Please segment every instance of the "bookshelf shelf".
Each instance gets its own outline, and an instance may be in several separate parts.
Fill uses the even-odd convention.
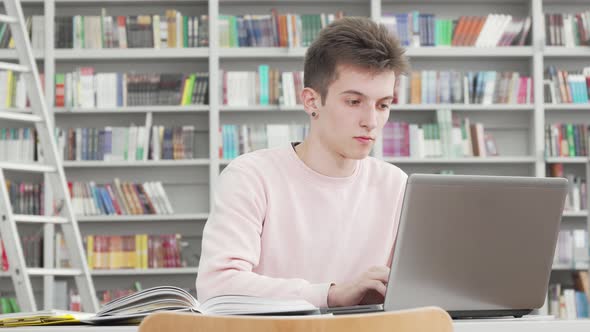
[[[435,111],[441,109],[450,109],[454,111],[500,111],[504,112],[521,111],[534,111],[534,105],[528,104],[495,104],[491,105],[471,104],[397,104],[391,106],[391,111]]]
[[[533,47],[527,46],[516,46],[514,47],[480,48],[478,47],[416,47],[408,48],[406,54],[411,58],[443,58],[447,57],[456,58],[517,58],[521,57],[524,58],[532,57],[534,53]]]
[[[550,58],[554,57],[561,58],[586,58],[590,57],[590,47],[570,47],[572,48],[553,46],[546,46],[544,52],[544,56]]]
[[[203,59],[207,59],[209,55],[209,48],[168,48],[164,49],[146,48],[133,48],[129,49],[78,49],[74,50],[70,49],[55,49],[55,59],[59,61],[62,60],[99,60],[103,61],[131,59],[193,59],[198,58]]]
[[[562,216],[564,217],[571,218],[577,218],[584,217],[584,218],[588,217],[588,211],[564,211]]]
[[[555,271],[587,271],[590,267],[588,263],[579,263],[575,264],[557,264],[553,265],[552,269]]]
[[[454,158],[450,159],[440,158],[422,158],[400,157],[387,157],[383,158],[384,161],[396,164],[524,164],[533,163],[536,161],[534,157],[528,157],[490,157]]]
[[[198,272],[198,268],[194,267],[189,268],[169,268],[147,269],[131,269],[109,270],[91,270],[91,275],[96,276],[119,276],[142,275],[176,275],[181,274],[196,275]]]
[[[555,163],[574,164],[584,164],[588,162],[589,161],[588,157],[549,157],[551,158],[546,158],[546,162],[549,163]]]
[[[16,50],[12,49],[0,49],[0,59],[7,60],[17,60],[17,55]],[[33,54],[36,59],[43,59],[44,55],[43,51],[41,50],[33,50]]]
[[[420,47],[408,48],[406,54],[411,58],[443,58],[447,57],[476,58],[516,58],[520,57],[525,58],[532,57],[534,53],[533,47],[503,47],[493,48],[459,47]],[[219,48],[219,58],[303,58],[305,54],[306,48],[252,47],[243,47],[239,48]]]
[[[9,277],[11,276],[9,272],[7,271],[0,271],[0,278],[4,278]]]
[[[468,164],[531,164],[536,161],[534,157],[492,157],[454,158],[450,159],[440,158],[422,158],[400,157],[384,157],[383,160],[390,163],[397,164]],[[222,159],[219,163],[224,166],[229,164],[232,160]]]
[[[220,112],[286,112],[303,111],[304,109],[302,105],[294,106],[269,105],[264,105],[242,106],[229,106],[225,105],[220,107]]]
[[[64,161],[64,168],[100,168],[115,167],[119,168],[126,167],[168,167],[191,166],[207,166],[211,163],[209,159],[190,159],[186,160],[164,160],[154,161],[150,160],[146,161],[118,161],[114,162],[96,161]]]
[[[170,106],[161,105],[163,106],[133,106],[109,108],[95,108],[91,109],[85,108],[54,108],[54,113],[62,115],[63,114],[103,114],[116,113],[120,114],[131,113],[145,113],[149,112],[158,113],[190,113],[209,112],[209,105]]]
[[[590,111],[590,104],[545,104],[543,108],[547,111],[570,111],[577,110]]]
[[[169,0],[103,0],[99,2],[95,0],[55,0],[56,4],[86,4],[95,5],[104,3],[109,4],[123,4],[152,4],[150,5],[159,4],[164,4],[169,5],[171,1]],[[206,0],[173,0],[174,3],[182,4],[182,3],[186,4],[190,3],[205,4],[209,2]],[[34,2],[42,2],[42,0],[28,0]]]
[[[193,214],[183,214],[161,215],[146,215],[104,216],[106,215],[98,216],[78,216],[77,218],[78,222],[83,223],[99,223],[122,222],[142,222],[175,221],[204,221],[208,218],[209,214],[207,213],[195,213]]]
[[[303,58],[307,48],[291,48],[269,47],[241,47],[239,48],[219,48],[219,58],[231,59],[252,58],[250,59],[269,58]]]
[[[37,162],[33,163],[9,162],[4,162],[0,161],[0,167],[5,170],[17,172],[45,173],[53,172],[57,169],[52,166],[42,164]]]
[[[22,109],[16,108],[10,108],[6,109],[6,108],[4,109],[0,109],[0,113],[11,113],[9,112],[18,113],[32,113],[32,110],[29,108]]]

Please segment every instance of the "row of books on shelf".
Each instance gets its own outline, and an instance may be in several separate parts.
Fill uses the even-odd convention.
[[[0,239],[0,271],[8,271],[9,267],[9,264],[7,254],[5,248],[4,243],[2,239]]]
[[[34,49],[43,49],[44,47],[45,36],[44,35],[44,16],[36,15],[25,17],[25,26],[26,26],[28,35],[31,41],[31,44]],[[14,48],[15,44],[9,24],[10,23],[2,22],[0,24],[0,48]]]
[[[13,209],[13,213],[17,214],[34,215],[40,215],[44,214],[44,190],[43,185],[38,183],[22,182],[6,180],[6,186],[11,204]]]
[[[1,296],[0,299],[0,314],[4,314],[17,313],[21,311],[16,298],[15,297],[11,297]]]
[[[188,242],[179,234],[150,235],[146,234],[136,234],[134,235],[88,235],[83,237],[83,245],[85,249],[89,269],[98,270],[139,269],[172,268],[187,267],[187,254]],[[70,268],[70,254],[62,233],[57,231],[55,241],[55,260],[56,268]]]
[[[113,183],[97,184],[94,182],[68,182],[74,213],[83,216],[108,215],[151,215],[155,214],[168,215],[174,213],[173,207],[161,182],[157,181],[141,183],[123,182],[115,178]]]
[[[550,103],[554,104],[563,103],[570,103],[585,104],[589,103],[590,95],[590,67],[586,67],[579,71],[568,72],[568,71],[558,69],[554,66],[550,66],[546,71],[545,78],[543,82],[544,90],[545,103]]]
[[[552,177],[560,177],[568,179],[568,192],[564,209],[566,211],[585,211],[589,208],[587,202],[588,194],[587,182],[585,178],[569,173],[565,174],[563,164],[557,163],[555,164],[548,164],[546,172],[547,176]]]
[[[208,103],[209,74],[206,72],[192,73],[95,73],[93,67],[83,67],[71,73],[62,73],[56,74],[55,89],[55,107],[73,107],[90,108],[130,106],[163,105],[181,105],[204,104]]]
[[[183,247],[187,246],[186,240],[183,242],[181,234],[153,235],[141,234],[136,235],[120,236],[89,235],[85,237],[86,252],[89,269],[140,269],[163,268],[177,268],[186,267],[187,263],[183,256]]]
[[[301,105],[299,92],[303,89],[303,72],[281,72],[276,69],[270,69],[268,65],[260,65],[257,72],[241,71],[221,71],[220,76],[222,79],[222,104],[232,106],[267,105],[275,105],[280,104],[286,106],[290,106]]]
[[[569,13],[545,13],[545,41],[546,45],[572,47],[579,46],[590,45],[590,10],[584,11],[573,14]]]
[[[37,139],[36,130],[32,128],[28,128],[0,128],[0,161],[32,162],[36,160],[37,152]]]
[[[20,238],[24,259],[27,267],[43,267],[43,241],[42,230],[38,230],[37,232],[30,234],[23,235],[22,233],[20,236]],[[4,243],[1,239],[0,242],[0,256],[1,258],[0,271],[9,271],[9,261]]]
[[[2,70],[0,72],[0,107],[4,106],[7,108],[13,107],[18,108],[24,108],[29,105],[26,91],[26,84],[23,76],[9,70],[8,71]]]
[[[548,296],[547,300],[548,308],[548,313],[559,319],[568,319],[589,318],[590,284],[589,277],[587,271],[579,271],[572,274],[573,285],[564,285],[560,283],[551,283],[548,288]]]
[[[209,43],[208,15],[186,16],[171,8],[161,15],[108,16],[104,8],[100,16],[55,16],[55,48],[93,49],[102,48],[156,48],[207,47]],[[485,47],[530,45],[532,21],[530,17],[514,17],[508,14],[492,13],[482,16],[461,16],[457,18],[438,18],[433,14],[412,11],[407,13],[387,13],[379,20],[400,39],[402,45],[411,47],[430,46],[464,46]],[[332,14],[280,14],[273,8],[270,14],[220,15],[218,21],[220,47],[306,47],[313,41],[323,27],[344,15],[342,11]],[[545,45],[570,47],[590,45],[590,10],[576,13],[544,13]],[[44,49],[44,16],[34,15],[26,18],[26,24],[34,49]],[[14,42],[7,24],[0,23],[0,48],[14,48]]]
[[[59,152],[63,152],[63,160],[78,161],[99,160],[108,162],[119,161],[167,160],[181,160],[194,158],[195,135],[195,127],[190,125],[170,127],[166,127],[159,125],[153,126],[149,129],[143,126],[135,126],[125,127],[83,128],[56,129],[56,138]]]
[[[408,75],[401,76],[396,88],[395,104],[429,104],[442,103],[465,104],[530,104],[533,99],[532,77],[522,75],[517,72],[504,72],[486,71],[476,72],[436,71],[426,70],[413,72]],[[241,71],[222,71],[221,76],[223,80],[222,93],[222,104],[232,106],[241,106],[279,104],[287,106],[301,105],[299,92],[303,89],[303,72],[280,72],[274,69],[270,70],[267,65],[261,65],[257,72]]]
[[[437,158],[483,157],[499,155],[498,150],[494,137],[490,133],[486,133],[483,123],[472,123],[467,117],[463,119],[453,115],[451,110],[437,110],[437,123],[411,124],[407,122],[391,121],[387,122],[383,129],[383,157],[390,157]]]
[[[209,93],[209,73],[205,72],[191,74],[173,73],[95,73],[94,67],[83,67],[71,73],[60,73],[55,75],[55,106],[60,107],[100,108],[134,106],[163,105],[207,105]],[[428,104],[441,103],[464,104],[530,104],[533,100],[532,78],[516,72],[481,71],[477,72],[442,71],[424,70],[401,76],[397,85],[394,104]],[[292,106],[301,105],[300,92],[303,88],[303,71],[282,72],[267,65],[260,65],[257,71],[220,71],[221,83],[221,101],[223,105],[236,106],[263,105],[277,105]],[[590,98],[590,68],[586,67],[579,72],[568,73],[552,66],[547,69],[544,81],[544,98],[546,103],[588,103]],[[0,71],[0,106],[23,108],[28,104],[24,82],[21,77],[10,71]]]
[[[185,16],[179,11],[172,9],[166,10],[164,15],[109,16],[104,8],[100,16],[63,16],[55,17],[55,48],[91,49],[112,48],[172,48],[207,47],[209,43],[209,24],[207,15],[193,16]]]
[[[588,230],[584,229],[571,229],[569,230],[560,230],[554,258],[553,264],[557,266],[567,266],[575,268],[587,268],[590,256],[590,251],[588,243]]]
[[[437,18],[435,14],[420,13],[418,10],[407,13],[391,14],[384,15],[381,20],[391,32],[398,36],[402,45],[411,47],[430,46],[464,46],[485,47],[508,46],[520,46],[530,44],[531,17],[521,18],[503,14],[490,14],[486,16],[461,16],[457,19]]]
[[[588,133],[590,125],[585,124],[557,123],[555,124],[548,124],[545,128],[545,152],[547,157],[565,157],[588,156],[588,146],[589,138]]]
[[[485,71],[476,72],[440,71],[426,70],[424,71],[415,71],[406,76],[401,76],[397,85],[394,103],[399,104],[430,104],[441,103],[464,104],[530,104],[533,99],[532,77],[522,75],[517,72],[507,72]]]
[[[261,149],[270,148],[281,146],[294,142],[302,141],[307,135],[309,131],[309,124],[278,124],[256,125],[237,125],[230,124],[226,125],[222,125],[220,131],[222,144],[219,150],[219,157],[225,159],[233,159],[242,154]]]
[[[320,13],[322,14],[279,14],[276,9],[272,9],[271,14],[257,15],[220,15],[218,20],[219,28],[219,43],[220,47],[308,47],[320,32],[320,30],[335,20],[344,16],[342,11],[332,14]]]

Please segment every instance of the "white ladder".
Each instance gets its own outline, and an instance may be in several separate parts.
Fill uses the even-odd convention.
[[[31,164],[0,162],[0,232],[9,261],[9,270],[21,310],[26,311],[38,311],[31,283],[30,276],[74,276],[84,311],[95,312],[99,310],[97,298],[84,253],[80,231],[72,207],[62,163],[53,134],[54,130],[43,94],[39,74],[26,28],[20,0],[3,0],[7,15],[0,15],[0,21],[10,25],[19,61],[19,64],[0,62],[0,70],[9,70],[23,74],[33,114],[26,114],[0,110],[0,121],[5,120],[34,124],[36,129],[43,154],[44,164],[35,163]],[[27,268],[17,228],[17,223],[32,223],[57,224],[61,226],[70,257],[71,269],[39,268]],[[51,186],[51,193],[59,204],[54,216],[14,215],[6,185],[4,170],[46,174],[46,187]],[[46,210],[53,209],[47,205]]]

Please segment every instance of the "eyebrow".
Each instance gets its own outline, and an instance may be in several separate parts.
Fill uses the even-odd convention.
[[[345,91],[340,93],[340,95],[345,94],[352,94],[364,97],[366,97],[367,96],[358,91],[354,90],[347,90]],[[386,96],[379,99],[380,100],[388,99],[392,99],[395,97],[391,96]]]

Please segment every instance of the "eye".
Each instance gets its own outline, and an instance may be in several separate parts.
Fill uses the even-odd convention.
[[[360,104],[360,100],[356,100],[352,99],[354,100],[348,100],[346,101],[349,106],[356,106]]]
[[[380,107],[382,108],[380,109],[387,110],[391,107],[390,106],[389,104],[382,104]]]

